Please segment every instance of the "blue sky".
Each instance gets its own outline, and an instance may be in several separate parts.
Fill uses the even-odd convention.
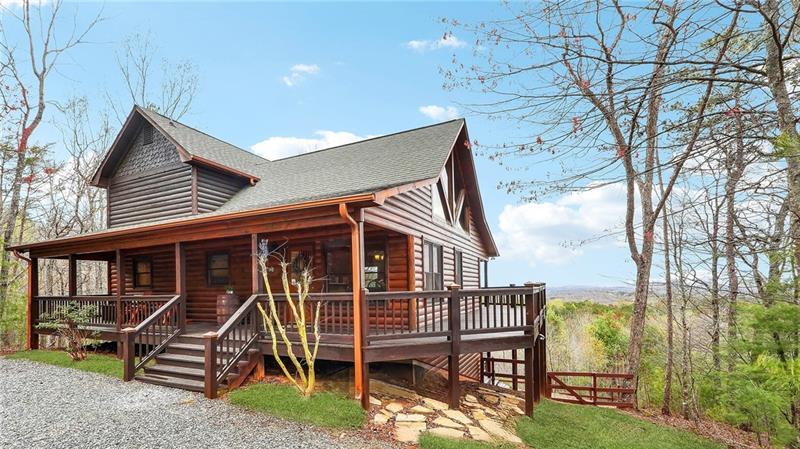
[[[123,39],[133,33],[149,33],[158,47],[158,57],[171,60],[190,59],[199,67],[200,85],[192,110],[182,121],[244,148],[275,152],[287,147],[322,146],[344,139],[383,134],[442,121],[455,115],[466,116],[471,138],[484,143],[499,143],[520,132],[513,124],[470,114],[462,105],[480,98],[476,92],[444,90],[439,68],[449,66],[454,53],[467,63],[472,57],[471,36],[455,34],[456,41],[440,42],[445,29],[439,18],[456,18],[463,22],[474,22],[504,13],[499,3],[291,3],[115,3],[84,3],[77,6],[79,20],[87,20],[102,7],[104,20],[90,34],[91,43],[73,50],[52,79],[50,95],[59,102],[77,95],[85,95],[96,109],[104,106],[106,92],[123,99],[122,84],[115,57]],[[490,263],[490,284],[497,285],[535,280],[554,285],[622,285],[633,277],[633,266],[621,241],[612,237],[575,247],[567,242],[586,240],[622,226],[622,193],[613,186],[588,193],[542,199],[539,203],[522,204],[518,198],[496,188],[498,181],[518,176],[492,161],[480,157],[476,160],[488,221],[500,246],[501,258]],[[51,107],[47,124],[38,136],[38,142],[53,142],[58,155],[60,135],[51,122],[58,118]],[[522,174],[527,177],[542,178],[559,167],[536,164]]]

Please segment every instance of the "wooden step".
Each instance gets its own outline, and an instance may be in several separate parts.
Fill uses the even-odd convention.
[[[170,343],[167,347],[165,352],[175,354],[182,354],[186,355],[204,357],[205,347],[201,344],[176,342],[178,343]]]
[[[203,343],[203,338],[199,336],[195,336],[179,335],[174,341],[178,343],[195,344],[203,347],[204,341]]]
[[[191,391],[202,392],[204,391],[204,382],[195,380],[150,374],[144,374],[135,376],[136,380],[146,383]]]
[[[162,353],[156,356],[156,361],[160,364],[182,366],[192,368],[198,368],[203,369],[205,360],[204,357],[181,354]]]
[[[146,375],[152,374],[167,377],[174,377],[202,381],[204,380],[205,374],[204,369],[198,368],[191,368],[182,366],[157,364],[152,366],[143,368]]]

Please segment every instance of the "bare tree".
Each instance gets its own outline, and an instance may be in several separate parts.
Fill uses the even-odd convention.
[[[468,66],[457,64],[444,72],[450,88],[477,86],[492,100],[469,106],[473,111],[495,117],[509,117],[527,128],[526,137],[495,147],[478,147],[493,158],[538,156],[542,160],[561,159],[564,172],[557,178],[544,181],[514,180],[503,185],[511,192],[522,193],[529,200],[548,193],[590,189],[611,183],[624,183],[627,192],[624,232],[636,271],[634,310],[627,368],[637,376],[639,371],[654,248],[654,231],[659,217],[686,161],[695,154],[714,83],[737,27],[739,11],[725,11],[706,20],[704,4],[660,1],[648,6],[622,6],[617,0],[581,2],[551,1],[533,5],[511,6],[510,18],[465,27],[476,36],[477,55],[486,59],[485,65]],[[662,111],[678,98],[692,98],[694,114],[679,126],[692,132],[679,148],[665,145],[662,139],[672,131],[663,127]],[[657,155],[661,151],[668,172],[661,196],[653,189]],[[645,35],[633,24],[637,19],[649,21]],[[629,57],[625,42],[636,42],[635,57]],[[708,32],[719,37],[707,45]],[[546,87],[533,85],[537,77]]]
[[[121,104],[108,94],[109,102],[121,124],[129,108],[127,101],[145,107],[154,109],[171,118],[178,120],[190,110],[198,89],[199,79],[197,68],[191,60],[173,61],[163,58],[157,67],[156,62],[158,48],[152,41],[150,34],[137,34],[129,35],[122,43],[122,49],[117,55],[117,64],[128,94],[128,100]]]
[[[5,89],[0,89],[0,98],[3,102],[6,126],[12,133],[9,139],[13,144],[15,155],[9,158],[11,164],[9,176],[10,182],[2,185],[0,201],[3,205],[1,222],[2,238],[0,242],[0,279],[5,280],[9,274],[9,254],[1,249],[13,239],[21,210],[22,189],[27,179],[32,179],[37,173],[25,174],[42,155],[36,153],[30,143],[43,120],[48,101],[48,80],[55,70],[63,55],[85,42],[88,34],[100,19],[99,15],[83,26],[76,25],[64,34],[58,33],[57,24],[62,14],[63,3],[59,0],[49,3],[34,3],[33,8],[29,0],[23,0],[20,12],[4,7],[4,14],[0,15],[2,35],[0,41],[0,75]],[[21,28],[23,38],[19,45],[11,40],[7,30]],[[8,298],[8,285],[2,285],[0,297]]]

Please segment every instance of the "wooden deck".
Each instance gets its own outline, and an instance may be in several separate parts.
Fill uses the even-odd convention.
[[[545,348],[544,344],[546,299],[544,284],[529,284],[524,287],[404,292],[361,292],[366,307],[361,307],[361,328],[355,329],[353,293],[312,294],[306,302],[307,317],[320,305],[320,344],[318,359],[353,362],[357,360],[354,330],[360,332],[362,344],[360,361],[365,378],[363,384],[368,385],[369,363],[447,357],[451,387],[449,392],[450,402],[457,405],[459,398],[459,355],[521,349],[524,353],[523,368],[526,384],[535,386],[525,391],[530,407],[546,390]],[[251,295],[225,324],[186,322],[184,296],[169,297],[36,297],[37,311],[44,312],[69,301],[100,305],[98,317],[91,327],[104,338],[120,342],[126,366],[126,379],[132,379],[136,372],[182,338],[194,338],[205,347],[203,368],[206,396],[214,397],[219,386],[256,350],[263,355],[272,355],[272,346],[256,306],[269,300],[264,294]],[[278,313],[288,317],[291,312],[286,298],[276,299]],[[298,334],[291,319],[285,321],[290,338]],[[153,312],[143,317],[142,310]]]

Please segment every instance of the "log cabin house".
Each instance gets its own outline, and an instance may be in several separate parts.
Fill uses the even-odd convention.
[[[35,327],[41,315],[69,302],[96,305],[98,313],[91,323],[100,339],[118,342],[118,355],[125,360],[125,378],[202,392],[214,398],[221,389],[235,388],[271,354],[271,342],[264,332],[256,305],[266,297],[255,254],[261,241],[279,242],[292,266],[312,262],[320,280],[314,283],[311,303],[321,302],[319,359],[354,362],[356,394],[368,408],[369,364],[390,361],[421,363],[448,372],[450,404],[458,405],[461,379],[483,380],[481,354],[521,348],[524,352],[524,378],[527,413],[543,391],[545,375],[544,322],[545,284],[492,288],[487,287],[487,259],[499,256],[483,211],[465,119],[459,119],[273,161],[258,156],[145,108],[135,106],[98,168],[91,184],[107,191],[107,230],[10,247],[29,264],[28,347],[38,348],[38,335],[49,331]],[[68,260],[68,291],[66,296],[39,295],[39,261],[48,258]],[[106,263],[108,292],[89,295],[77,281],[77,265],[86,260]],[[224,324],[217,324],[217,297],[229,287],[242,298],[242,303]],[[280,292],[279,270],[269,270],[270,286]]]

